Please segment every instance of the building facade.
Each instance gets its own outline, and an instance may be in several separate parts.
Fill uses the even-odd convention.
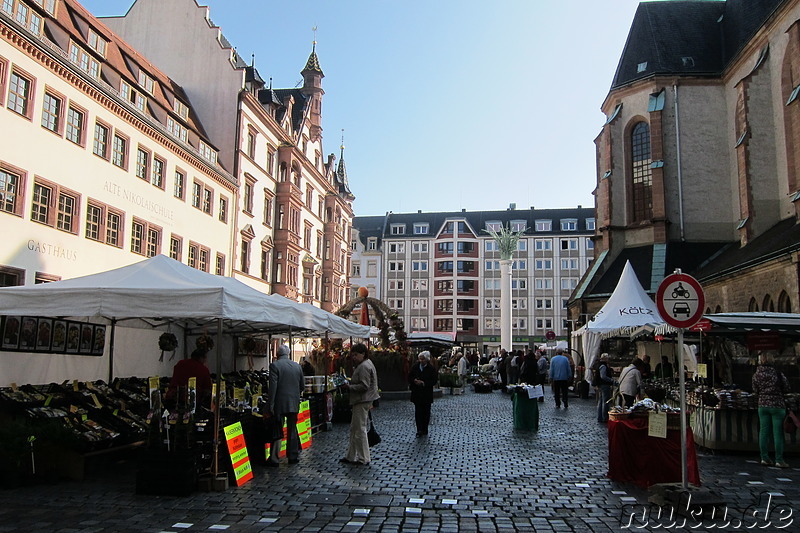
[[[74,0],[7,0],[0,4],[0,126],[7,133],[0,148],[0,211],[8,237],[1,248],[0,271],[4,285],[50,281],[117,267],[160,252],[207,272],[235,277],[265,293],[275,293],[333,311],[347,300],[353,196],[349,189],[343,154],[323,156],[322,133],[323,74],[314,46],[302,72],[304,83],[297,89],[275,89],[265,83],[253,65],[246,65],[195,0],[160,1],[136,0],[125,17],[95,18]]]
[[[192,96],[197,113],[209,126],[209,136],[224,148],[220,156],[239,182],[233,248],[233,276],[263,292],[278,294],[334,311],[345,302],[349,293],[347,277],[349,267],[353,196],[349,189],[342,148],[338,162],[335,154],[324,155],[322,129],[323,73],[314,47],[302,71],[303,86],[293,89],[275,89],[264,81],[255,66],[245,64],[209,16],[209,9],[193,0],[136,0],[125,16],[104,19],[114,30],[173,75]]]
[[[504,211],[453,212],[388,214],[383,217],[355,217],[351,280],[353,293],[361,286],[376,287],[378,296],[403,317],[407,332],[425,331],[453,333],[462,345],[485,351],[498,348],[500,341],[500,255],[495,241],[485,230],[506,227],[522,232],[512,263],[512,322],[514,347],[518,349],[545,341],[545,334],[550,330],[563,340],[571,327],[566,314],[567,299],[593,259],[594,210],[587,208],[518,210],[512,207]]]
[[[800,181],[800,4],[797,0],[729,0],[722,2],[645,2],[638,7],[610,92],[601,107],[608,118],[596,140],[597,162],[595,260],[570,301],[571,318],[583,322],[598,311],[612,291],[625,263],[630,260],[643,287],[653,295],[662,279],[678,267],[701,281],[706,295],[706,312],[767,311],[797,312],[800,235],[797,224]]]
[[[218,163],[216,146],[207,136],[183,88],[73,0],[7,0],[0,4],[0,131],[4,131],[0,151],[0,214],[4,237],[0,250],[0,285],[31,284],[78,276],[125,265],[163,252],[204,271],[226,275],[231,274],[232,240],[238,191],[237,180]]]

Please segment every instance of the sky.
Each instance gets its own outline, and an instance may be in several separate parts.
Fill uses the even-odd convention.
[[[256,67],[264,80],[272,78],[274,88],[296,87],[316,36],[316,50],[323,72],[323,153],[339,155],[344,134],[344,155],[356,216],[409,212],[503,210],[513,203],[519,208],[592,207],[596,181],[595,140],[606,119],[599,109],[607,95],[639,0],[566,0],[553,2],[534,0],[314,0],[196,0],[210,8],[210,17],[247,63],[254,54]],[[83,5],[96,16],[119,16],[126,12],[134,0],[82,0]]]

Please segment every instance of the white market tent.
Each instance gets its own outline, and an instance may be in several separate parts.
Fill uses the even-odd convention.
[[[362,337],[369,336],[369,329],[339,318],[320,309],[264,294],[234,279],[205,273],[162,255],[138,263],[96,274],[40,285],[0,288],[0,315],[54,317],[112,324],[108,345],[102,357],[63,356],[50,354],[4,353],[0,361],[0,371],[8,380],[26,383],[45,383],[69,378],[98,379],[105,365],[109,378],[115,375],[170,375],[174,362],[163,362],[158,369],[157,336],[171,326],[193,336],[204,332],[230,335],[271,334],[323,334],[328,331]],[[124,330],[130,328],[158,329],[151,344],[142,345],[141,337],[120,331],[115,349],[115,325]],[[217,342],[217,372],[222,370],[221,348]]]
[[[629,261],[625,266],[615,289],[606,303],[590,322],[576,331],[574,336],[581,339],[581,345],[586,365],[586,380],[591,382],[591,368],[598,354],[601,340],[612,336],[630,335],[643,328],[656,333],[675,331],[661,318],[656,305],[643,289]]]

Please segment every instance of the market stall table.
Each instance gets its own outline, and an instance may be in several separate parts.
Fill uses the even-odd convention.
[[[660,483],[682,482],[681,464],[681,436],[679,430],[668,430],[666,439],[648,436],[648,419],[644,417],[632,417],[627,419],[617,420],[608,420],[609,466],[607,477],[615,481],[630,482],[644,488]],[[688,482],[696,486],[700,486],[700,480],[694,440],[691,429],[687,427],[687,452]]]

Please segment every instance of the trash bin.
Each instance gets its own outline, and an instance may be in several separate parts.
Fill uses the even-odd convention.
[[[538,399],[534,398],[530,399],[526,390],[522,388],[516,388],[512,394],[513,410],[514,429],[534,431],[538,431],[539,416],[538,407]]]

